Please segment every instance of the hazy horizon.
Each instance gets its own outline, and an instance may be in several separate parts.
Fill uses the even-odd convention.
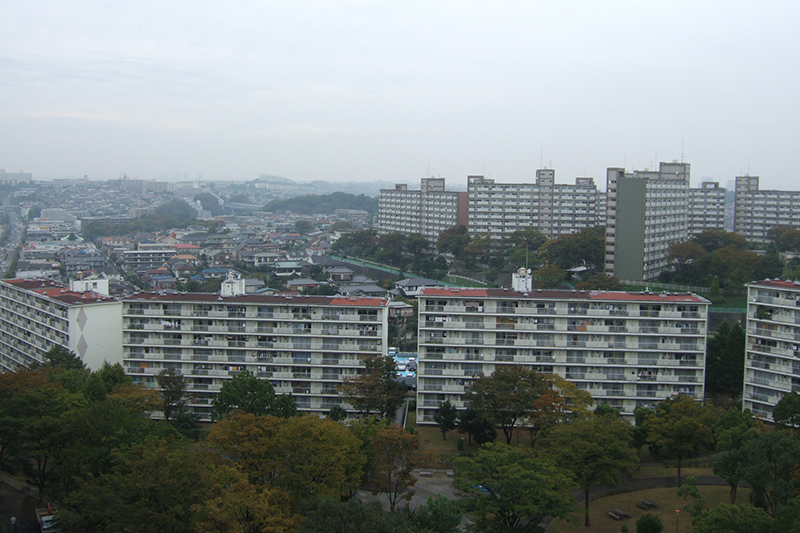
[[[467,174],[483,174],[502,182],[531,182],[538,167],[555,168],[558,184],[589,175],[603,189],[607,166],[638,170],[681,159],[692,164],[692,184],[709,177],[725,185],[737,175],[758,175],[763,189],[798,189],[789,155],[798,144],[800,38],[794,26],[800,5],[793,3],[582,1],[548,2],[409,2],[394,4],[359,1],[270,3],[152,2],[118,4],[88,1],[77,4],[8,1],[0,5],[0,88],[0,169],[31,172],[36,180],[88,176],[92,180],[131,177],[174,180],[176,172],[194,179],[247,181],[266,173],[297,181],[384,181],[417,184],[427,174],[444,177],[456,189],[465,185]]]

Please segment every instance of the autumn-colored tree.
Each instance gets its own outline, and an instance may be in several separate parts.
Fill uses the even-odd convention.
[[[396,364],[393,358],[388,356],[375,356],[365,359],[365,371],[355,376],[346,376],[339,388],[340,394],[364,416],[376,413],[383,417],[393,417],[407,395],[407,389],[406,385],[396,380]]]
[[[250,482],[257,485],[272,484],[276,476],[279,467],[274,456],[271,452],[275,446],[274,440],[286,420],[277,417],[256,415],[244,412],[236,412],[214,424],[206,440],[220,456],[231,462],[247,475]]]
[[[546,445],[556,464],[572,474],[574,480],[584,491],[584,526],[590,527],[589,508],[589,490],[599,485],[617,483],[623,473],[631,473],[639,463],[636,452],[631,446],[631,424],[612,414],[603,416],[594,416],[555,427],[548,435]]]
[[[245,480],[241,480],[234,483],[225,485],[219,495],[196,507],[199,513],[197,525],[197,533],[289,533],[294,531],[305,521],[301,515],[294,513],[291,509],[289,496],[280,489],[254,485]]]
[[[714,446],[713,427],[713,422],[715,415],[712,408],[704,406],[687,395],[681,395],[662,402],[657,405],[655,415],[647,419],[648,440],[658,456],[677,460],[678,486],[682,479],[681,474],[682,461]]]
[[[347,427],[334,421],[313,416],[304,416],[289,418],[279,429],[274,439],[274,451],[266,453],[273,456],[277,467],[277,477],[274,483],[288,492],[296,502],[315,496],[343,497],[356,490],[361,480],[365,460],[360,451],[360,441]]]
[[[546,376],[535,371],[526,369],[519,365],[510,365],[497,368],[491,376],[482,375],[473,381],[470,391],[464,397],[471,407],[502,428],[507,443],[510,444],[516,427],[531,415],[535,401],[550,390],[550,379]]]
[[[375,475],[374,480],[378,492],[384,493],[387,497],[390,507],[393,511],[401,500],[410,500],[413,494],[410,489],[416,484],[417,480],[413,474],[414,470],[424,463],[425,458],[419,454],[419,439],[417,434],[413,434],[394,424],[390,425],[378,431],[372,441],[374,452]]]
[[[460,492],[460,496],[466,510],[471,513],[475,532],[516,531],[535,531],[545,517],[568,518],[574,513],[574,498],[571,492],[573,485],[567,472],[556,467],[549,459],[538,456],[536,450],[510,446],[500,443],[483,444],[478,453],[472,457],[461,457],[457,459],[453,487]]]
[[[531,436],[531,445],[534,445],[538,436],[556,425],[582,419],[589,415],[590,409],[594,402],[590,393],[584,390],[578,389],[577,385],[557,375],[543,375],[549,388],[541,393],[533,402],[527,423]]]

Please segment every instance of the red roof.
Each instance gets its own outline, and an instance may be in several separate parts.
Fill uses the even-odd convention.
[[[709,303],[706,299],[691,293],[636,293],[617,291],[586,291],[547,289],[534,289],[527,293],[520,293],[512,290],[496,289],[473,288],[423,287],[420,296],[429,297],[441,296],[446,297],[516,299],[538,299],[605,301],[617,301],[666,302]]]
[[[750,285],[778,288],[797,290],[800,291],[800,281],[775,280],[771,280],[767,279],[767,280],[752,282]]]
[[[291,296],[283,294],[269,295],[250,294],[223,298],[218,293],[164,293],[142,292],[122,299],[129,302],[138,300],[172,302],[189,302],[208,303],[217,302],[223,304],[248,303],[277,304],[291,304],[302,305],[306,304],[356,307],[387,307],[389,300],[385,298],[367,297],[351,298],[320,296]]]

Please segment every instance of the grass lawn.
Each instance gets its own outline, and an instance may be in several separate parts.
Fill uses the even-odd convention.
[[[675,495],[677,488],[659,488],[614,495],[590,501],[590,515],[591,527],[587,528],[583,526],[583,514],[579,515],[580,525],[575,525],[562,521],[556,521],[547,529],[547,533],[619,533],[622,525],[627,525],[631,532],[635,532],[635,521],[644,514],[649,512],[660,517],[665,524],[664,532],[675,531],[676,519],[675,509],[681,509],[678,532],[682,533],[691,531],[691,517],[683,508],[691,503]],[[729,503],[729,488],[722,486],[700,486],[699,490],[708,500],[707,504],[711,509],[719,503]],[[619,509],[631,514],[631,519],[617,521],[608,516],[608,512],[614,509]],[[641,499],[646,499],[657,503],[659,507],[646,511],[638,508],[635,503]],[[740,488],[737,497],[737,503],[748,503],[749,490]]]
[[[717,305],[716,304],[711,306],[712,310],[714,307],[727,308],[736,308],[745,309],[747,306],[747,297],[746,294],[736,295],[725,296],[725,301]]]

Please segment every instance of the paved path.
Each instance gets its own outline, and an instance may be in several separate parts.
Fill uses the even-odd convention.
[[[7,529],[7,531],[11,532],[10,520],[11,516],[15,516],[17,520],[17,528],[18,533],[39,533],[39,528],[36,519],[35,512],[37,500],[3,483],[0,483],[0,519]]]

